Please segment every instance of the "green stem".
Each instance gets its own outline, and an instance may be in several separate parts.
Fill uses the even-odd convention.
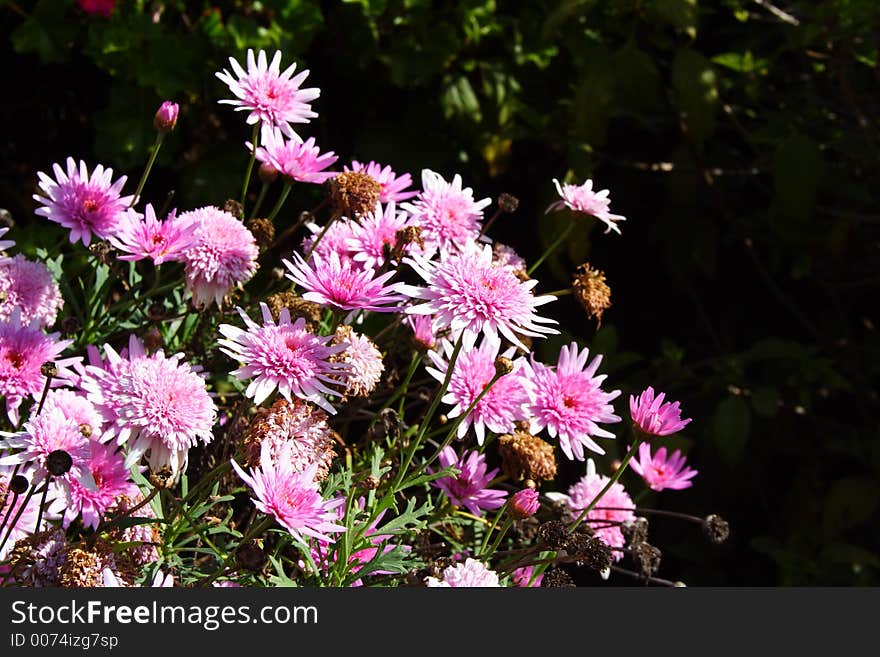
[[[500,519],[504,514],[506,512],[510,502],[510,498],[507,499],[502,507],[497,513],[490,527],[485,534],[481,543],[480,549],[477,554],[481,556],[486,553],[486,549],[488,545],[491,534],[495,529]]]
[[[291,182],[285,182],[285,185],[276,203],[267,218],[270,222],[273,221],[281,209],[290,193],[292,186]]]
[[[254,127],[251,140],[252,146],[252,151],[248,166],[246,170],[241,193],[240,204],[244,207],[246,195],[255,161],[257,148],[259,144],[259,131],[260,123],[258,122]]]
[[[133,207],[138,201],[146,181],[150,173],[164,139],[165,134],[162,132],[158,132],[155,144],[145,169],[141,177],[135,193],[129,208]]]
[[[262,185],[253,209],[251,215],[251,219],[256,218],[264,200],[269,187],[268,183],[264,181]]]
[[[317,237],[312,243],[304,259],[308,262],[309,259],[319,243],[323,238],[329,229],[335,222],[339,218],[340,214],[336,213],[331,218],[323,228]]]
[[[571,221],[566,227],[559,236],[544,252],[532,266],[528,268],[527,273],[530,276],[544,261],[568,236],[574,228],[575,222]]]
[[[239,542],[239,545],[243,545],[256,536],[264,532],[275,524],[275,520],[271,517],[267,517],[262,523],[252,525]],[[233,549],[225,558],[220,568],[211,575],[199,582],[197,586],[201,587],[209,585],[225,572],[234,557],[235,552]]]
[[[502,540],[513,523],[514,519],[512,516],[508,516],[499,532],[497,534],[491,546],[487,552],[481,555],[482,561],[487,561],[495,551]]]

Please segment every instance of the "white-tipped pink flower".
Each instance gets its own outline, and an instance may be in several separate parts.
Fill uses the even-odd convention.
[[[325,394],[339,396],[328,384],[335,384],[338,373],[347,369],[347,364],[331,362],[331,356],[345,350],[347,344],[329,345],[331,338],[317,336],[307,330],[305,319],[301,317],[292,324],[289,312],[286,308],[281,310],[276,324],[267,305],[261,302],[263,325],[256,324],[240,307],[239,311],[246,329],[227,324],[219,325],[219,331],[225,338],[218,341],[223,352],[244,364],[232,373],[239,380],[251,380],[244,394],[259,405],[276,389],[288,402],[294,396],[313,402],[331,414],[336,412],[332,405],[324,398]]]
[[[435,315],[434,330],[450,328],[454,340],[461,334],[465,348],[473,346],[479,333],[496,338],[499,333],[513,344],[529,351],[516,334],[538,337],[559,332],[541,324],[556,324],[555,320],[539,316],[535,308],[556,299],[550,295],[535,297],[531,291],[539,282],[534,279],[523,281],[518,279],[512,268],[495,266],[491,246],[470,245],[458,253],[442,253],[440,262],[430,261],[416,253],[404,260],[426,281],[426,287],[398,286],[401,292],[427,302],[406,309],[406,313]]]
[[[461,588],[484,587],[501,587],[497,573],[481,562],[468,557],[464,563],[459,562],[443,570],[443,580],[428,576],[425,581],[427,587],[446,587]]]
[[[386,263],[387,251],[393,251],[397,243],[397,232],[411,225],[407,213],[397,210],[395,202],[386,203],[384,209],[378,204],[374,212],[362,217],[360,222],[352,224],[352,236],[348,243],[354,255],[352,259],[361,263],[366,268],[378,269]],[[407,254],[411,249],[412,243],[405,245],[403,250]],[[392,259],[390,263],[397,265],[396,261]]]
[[[332,151],[321,153],[312,136],[304,142],[285,138],[281,131],[275,128],[263,128],[262,133],[262,144],[257,147],[255,155],[258,161],[271,167],[288,178],[301,182],[321,184],[338,173],[325,170],[339,159]],[[246,142],[247,148],[253,152],[253,144]]]
[[[561,209],[566,207],[573,211],[591,215],[607,225],[605,232],[616,231],[619,235],[621,232],[617,222],[624,221],[625,217],[610,212],[609,190],[602,190],[597,192],[593,190],[593,181],[589,179],[582,185],[562,184],[556,179],[552,179],[562,200],[554,202],[547,208],[547,212]]]
[[[152,205],[147,204],[143,219],[133,213],[128,213],[120,222],[115,234],[108,237],[112,245],[126,254],[119,256],[119,260],[134,261],[149,258],[157,265],[170,261],[182,260],[186,252],[195,242],[195,233],[199,222],[176,220],[174,211],[163,221],[158,220]]]
[[[34,195],[34,199],[42,205],[34,212],[70,229],[70,243],[81,240],[86,247],[90,244],[93,234],[100,239],[106,239],[115,232],[120,220],[126,213],[133,197],[121,197],[120,193],[126,181],[125,175],[112,183],[112,170],[98,164],[90,176],[85,161],[80,161],[78,169],[73,157],[68,157],[66,173],[58,164],[53,164],[54,180],[43,172],[38,173],[39,185],[45,196]]]
[[[227,85],[236,98],[222,100],[218,102],[235,106],[236,111],[249,111],[246,122],[251,125],[262,122],[264,126],[277,126],[287,137],[299,139],[290,124],[307,123],[318,115],[311,108],[311,102],[320,96],[320,88],[300,88],[308,73],[307,69],[292,77],[296,67],[295,63],[280,71],[282,53],[277,50],[269,64],[265,51],[260,50],[256,58],[250,48],[247,53],[247,71],[232,57],[228,58],[234,74],[225,69],[215,75]]]
[[[380,186],[379,202],[384,203],[404,201],[419,194],[417,190],[406,191],[412,184],[412,176],[408,173],[397,176],[390,166],[383,166],[373,161],[366,164],[356,161],[352,161],[351,170],[357,172],[364,172],[376,181]],[[348,166],[343,169],[349,171]]]
[[[331,252],[326,259],[314,253],[308,263],[298,253],[294,253],[294,262],[282,260],[289,271],[287,277],[308,291],[302,295],[306,300],[325,305],[329,305],[344,310],[364,310],[380,312],[398,312],[405,297],[397,293],[397,284],[384,285],[397,271],[392,271],[376,276],[374,270],[356,268],[351,261],[340,259],[336,252]]]
[[[273,459],[268,443],[263,443],[260,467],[251,469],[250,474],[246,473],[236,462],[232,461],[233,468],[255,494],[254,503],[258,510],[276,519],[298,541],[305,542],[307,537],[333,543],[329,534],[344,531],[345,527],[335,522],[338,517],[337,508],[345,503],[345,498],[341,497],[325,501],[321,496],[315,478],[317,463],[299,473],[290,467],[291,458],[283,452],[291,449],[290,444],[283,446],[279,458]]]
[[[632,459],[630,464],[633,470],[642,477],[646,484],[653,490],[658,492],[665,489],[680,490],[693,486],[691,480],[698,472],[686,466],[686,458],[678,449],[668,456],[666,447],[660,447],[655,454],[651,455],[651,446],[647,443],[641,443],[639,447],[639,457]]]
[[[568,459],[584,460],[584,447],[602,455],[605,451],[594,441],[594,437],[614,438],[614,434],[600,427],[599,423],[619,422],[621,418],[615,414],[610,402],[621,394],[619,389],[606,394],[600,387],[607,375],[595,375],[603,357],[597,355],[587,364],[589,353],[587,348],[579,351],[577,343],[572,342],[570,346],[562,347],[556,368],[549,367],[532,359],[523,366],[522,380],[529,398],[525,410],[531,421],[531,432],[536,433],[546,428],[551,437],[558,437],[561,449]]]
[[[58,312],[63,306],[63,300],[58,285],[47,268],[43,263],[28,260],[21,253],[13,257],[0,259],[0,294],[3,298],[0,302],[0,319],[8,320],[16,309],[20,309],[22,322],[28,322],[37,319],[42,327],[54,324]]]

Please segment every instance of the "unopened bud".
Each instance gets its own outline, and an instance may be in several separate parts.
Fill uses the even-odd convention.
[[[42,364],[40,370],[42,375],[46,377],[53,377],[57,376],[58,372],[56,365],[52,362],[47,362]]]
[[[513,362],[509,358],[502,356],[498,356],[495,360],[495,367],[496,375],[500,377],[508,374],[512,372],[514,368]]]
[[[518,519],[523,519],[534,515],[540,507],[539,496],[537,491],[531,488],[526,488],[516,492],[512,497],[510,509],[512,515]]]
[[[46,469],[54,476],[59,477],[69,472],[72,466],[73,462],[71,455],[64,450],[54,450],[47,455],[46,462]]]
[[[248,221],[246,225],[248,229],[253,235],[258,246],[264,249],[269,247],[273,243],[275,235],[275,229],[274,225],[269,219],[263,218],[253,218]]]
[[[237,201],[233,199],[228,199],[225,203],[223,207],[224,211],[229,213],[240,219],[244,218],[243,217],[243,206]]]
[[[258,172],[258,176],[262,183],[270,184],[276,180],[278,176],[278,170],[266,163],[260,165]]]
[[[154,126],[157,131],[164,134],[169,132],[175,129],[178,117],[179,109],[178,104],[170,101],[164,101],[160,106],[155,115],[154,120]]]
[[[12,478],[9,485],[9,490],[16,495],[21,495],[25,493],[29,485],[29,483],[26,477],[19,474]]]
[[[497,201],[499,209],[503,212],[508,213],[513,213],[518,209],[519,201],[517,197],[507,193],[501,193],[499,196]]]
[[[79,426],[79,430],[82,435],[87,438],[91,437],[93,430],[91,426],[87,423],[81,423]]]

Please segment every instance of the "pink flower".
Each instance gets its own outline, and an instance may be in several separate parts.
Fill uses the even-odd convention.
[[[546,428],[551,437],[559,437],[560,446],[568,459],[584,460],[584,447],[602,455],[605,451],[591,438],[595,437],[614,438],[614,434],[599,427],[598,423],[618,422],[621,418],[614,414],[611,401],[621,394],[619,389],[606,394],[600,387],[607,375],[594,375],[603,359],[599,354],[587,365],[589,350],[579,351],[577,343],[573,342],[567,347],[562,347],[555,370],[533,360],[524,366],[522,380],[529,397],[525,412],[532,418],[531,432],[536,433]]]
[[[510,509],[513,515],[520,519],[526,518],[534,515],[540,509],[539,495],[537,491],[531,488],[525,488],[518,491],[512,495]]]
[[[354,254],[352,250],[352,241],[354,237],[354,222],[342,216],[329,226],[317,245],[312,248],[317,238],[324,228],[310,222],[305,225],[312,234],[304,239],[301,246],[303,253],[311,253],[310,260],[317,254],[326,259],[330,258],[330,253],[335,252],[341,261],[351,261]]]
[[[256,59],[251,48],[247,53],[247,71],[231,56],[229,61],[237,79],[225,69],[215,75],[227,85],[237,99],[226,99],[218,102],[235,106],[236,111],[250,111],[246,121],[250,125],[262,122],[264,126],[277,126],[287,137],[299,139],[290,124],[295,123],[307,123],[318,115],[311,108],[311,102],[321,94],[318,88],[300,88],[308,74],[306,70],[291,78],[296,67],[295,63],[280,72],[281,52],[277,51],[268,65],[265,51],[260,50]]]
[[[456,174],[451,183],[435,172],[425,169],[422,173],[422,190],[415,202],[403,204],[403,208],[411,214],[415,222],[421,226],[426,251],[457,249],[478,237],[484,208],[492,202],[490,198],[474,201],[472,188],[463,188],[461,176]]]
[[[193,244],[183,252],[187,289],[192,293],[193,301],[197,306],[209,305],[213,300],[220,306],[223,299],[234,287],[247,281],[253,276],[257,268],[256,262],[259,252],[254,236],[235,216],[211,205],[179,215],[175,223],[182,226],[191,221],[195,226]]]
[[[444,569],[442,580],[432,577],[427,577],[425,582],[428,587],[451,587],[455,588],[486,587],[500,587],[499,579],[497,573],[489,569],[481,562],[468,557],[464,563],[458,563]]]
[[[361,218],[360,222],[352,224],[352,235],[349,245],[354,254],[353,260],[360,263],[366,268],[377,269],[386,263],[386,251],[393,250],[397,242],[397,232],[410,225],[407,214],[396,210],[395,202],[391,201],[383,208],[378,204],[374,212]],[[411,242],[404,247],[404,251],[408,252],[412,246]],[[397,264],[395,260],[390,260],[392,264]]]
[[[486,488],[498,472],[498,468],[487,472],[486,457],[475,450],[465,452],[459,459],[451,446],[446,446],[440,453],[439,460],[442,468],[454,467],[460,474],[445,477],[432,481],[432,485],[442,490],[452,503],[457,506],[463,506],[474,515],[482,515],[482,511],[500,508],[504,503],[507,491]]]
[[[398,285],[384,286],[385,282],[395,275],[396,271],[390,271],[375,277],[375,272],[371,269],[362,270],[354,267],[351,261],[340,259],[335,251],[331,251],[328,258],[323,258],[316,253],[312,254],[311,260],[308,264],[298,253],[294,253],[295,263],[288,260],[281,261],[289,270],[287,277],[308,291],[301,296],[306,300],[325,305],[329,305],[345,310],[366,310],[380,312],[398,312],[404,297],[396,293]]]
[[[621,483],[616,482],[607,491],[592,510],[586,514],[585,520],[599,538],[612,548],[622,548],[625,544],[625,539],[620,528],[620,523],[633,520],[635,505]],[[585,508],[590,504],[606,485],[611,478],[597,474],[594,462],[590,458],[587,462],[587,473],[577,482],[570,487],[567,496],[561,496],[566,503],[573,521],[579,517]],[[614,559],[619,560],[623,554],[618,551],[613,551]]]
[[[499,378],[459,425],[457,432],[458,438],[463,438],[473,423],[478,444],[483,445],[486,429],[499,434],[511,432],[516,421],[526,419],[522,408],[528,399],[519,377],[512,372]],[[462,415],[494,377],[496,373],[495,362],[499,355],[500,339],[496,336],[486,336],[479,347],[461,351],[457,357],[447,391],[441,401],[446,404],[452,404],[453,408],[446,413],[449,418],[456,418]],[[428,373],[440,382],[444,381],[448,367],[448,359],[452,356],[453,346],[447,340],[443,344],[446,360],[433,350],[428,354],[435,367],[426,368]],[[514,354],[515,348],[511,347],[500,355],[510,359]]]
[[[339,158],[331,151],[321,154],[312,136],[304,142],[294,139],[286,140],[279,129],[264,127],[262,131],[262,144],[256,148],[256,159],[263,164],[270,166],[290,179],[302,182],[320,184],[335,176],[338,172],[324,171]],[[247,148],[253,152],[253,144],[246,142]]]
[[[691,422],[691,419],[681,419],[681,412],[679,402],[672,403],[668,402],[664,403],[665,393],[661,393],[655,397],[653,387],[648,387],[638,398],[630,395],[630,408],[632,420],[639,431],[647,435],[666,436],[678,432]]]
[[[500,333],[513,344],[529,351],[516,334],[538,337],[559,332],[539,324],[557,322],[537,315],[536,307],[554,300],[553,296],[534,297],[532,290],[537,284],[538,280],[520,281],[510,268],[496,266],[493,262],[491,246],[478,247],[472,245],[457,253],[442,253],[439,262],[430,261],[415,253],[405,260],[427,283],[427,287],[399,286],[400,291],[412,297],[422,299],[427,302],[406,309],[407,313],[435,315],[434,329],[451,328],[453,340],[462,335],[464,347],[468,349],[473,346],[479,333],[495,337]]]
[[[610,213],[609,190],[593,191],[593,181],[589,179],[582,185],[565,184],[561,185],[557,179],[552,179],[562,200],[554,202],[547,208],[547,212],[561,209],[566,207],[574,211],[590,215],[604,222],[607,226],[605,234],[613,230],[620,235],[621,231],[616,222],[624,221],[625,217]]]
[[[198,443],[209,444],[213,439],[212,429],[218,410],[209,395],[199,370],[182,361],[184,354],[179,353],[167,358],[161,349],[152,355],[147,355],[141,342],[131,334],[127,360],[108,345],[103,346],[109,362],[108,369],[88,365],[81,385],[104,418],[118,429],[117,442],[128,447],[127,468],[136,463],[148,452],[151,468],[170,467],[175,478],[186,468],[189,449]]]
[[[195,232],[199,225],[196,221],[184,221],[176,220],[173,212],[163,221],[158,220],[152,205],[147,204],[143,220],[137,214],[129,213],[121,220],[117,232],[108,239],[113,246],[127,254],[118,256],[121,261],[137,261],[149,257],[155,265],[170,261],[181,261],[188,249],[193,246],[196,239]]]
[[[384,203],[403,201],[418,195],[418,190],[404,191],[412,185],[412,178],[408,172],[398,177],[389,165],[383,166],[373,161],[363,164],[357,161],[352,161],[352,171],[362,171],[379,183],[380,187],[379,202]],[[348,166],[343,169],[349,171]]]
[[[15,245],[15,240],[0,240],[0,251],[4,251],[9,249]],[[0,228],[0,237],[4,236],[10,229],[9,227]]]
[[[110,18],[113,12],[115,4],[115,0],[77,0],[78,7],[88,15],[96,15],[105,18]]]
[[[254,404],[260,404],[277,388],[281,395],[290,402],[292,395],[316,404],[331,414],[335,414],[335,409],[322,395],[339,395],[326,385],[335,383],[334,375],[348,366],[330,361],[332,356],[345,350],[347,344],[329,345],[330,337],[320,337],[308,332],[304,317],[291,324],[289,311],[285,308],[280,311],[277,326],[265,302],[261,304],[263,323],[262,327],[251,320],[240,307],[239,312],[246,326],[246,330],[227,324],[219,325],[219,331],[226,338],[218,341],[223,352],[241,362],[243,366],[231,373],[240,380],[252,379],[245,392],[246,396],[254,398]]]
[[[269,444],[263,444],[260,467],[251,469],[249,476],[233,459],[232,465],[242,480],[249,485],[257,497],[253,501],[258,510],[275,518],[297,541],[304,542],[306,536],[329,542],[333,540],[327,533],[344,531],[345,527],[336,523],[337,515],[336,508],[346,503],[344,497],[325,501],[321,497],[315,477],[317,463],[303,472],[296,472],[289,466],[290,460],[283,452],[292,448],[288,445],[282,448],[282,452],[277,461],[273,461]]]
[[[54,324],[58,312],[63,306],[63,300],[57,284],[44,263],[27,260],[23,255],[19,254],[11,258],[0,259],[0,293],[3,299],[0,303],[0,319],[9,320],[15,308],[20,309],[22,322],[29,322],[35,319],[44,327]]]
[[[56,408],[61,411],[64,417],[72,421],[83,431],[94,439],[102,435],[103,419],[94,406],[85,396],[65,388],[60,388],[49,391],[45,399],[42,412],[46,413]]]
[[[517,254],[512,247],[497,242],[493,244],[493,261],[498,266],[506,266],[512,268],[514,272],[518,273],[522,272],[526,272],[527,268],[525,260]]]
[[[407,315],[406,322],[413,331],[413,337],[418,345],[425,350],[432,350],[436,347],[437,339],[433,330],[434,318],[429,315]]]
[[[166,133],[174,130],[177,122],[179,110],[178,104],[168,101],[164,101],[160,106],[154,117],[154,126],[157,131],[161,133]]]
[[[132,496],[139,494],[137,486],[129,480],[129,473],[122,454],[117,452],[114,445],[102,444],[93,440],[88,442],[91,454],[85,465],[90,471],[95,484],[93,491],[75,480],[71,481],[67,492],[60,492],[56,501],[56,512],[63,515],[63,527],[68,527],[78,516],[82,517],[83,525],[96,530],[106,511],[112,507],[121,495]]]
[[[543,579],[543,572],[535,576],[534,573],[535,566],[526,566],[514,570],[512,575],[513,583],[519,587],[540,587]]]
[[[54,362],[58,372],[52,381],[52,387],[59,387],[75,375],[66,368],[80,358],[57,359],[61,352],[71,344],[72,340],[58,340],[59,334],[54,333],[47,335],[41,332],[38,319],[34,319],[28,324],[21,324],[20,311],[16,309],[8,321],[0,321],[0,393],[6,400],[7,415],[13,424],[18,423],[18,409],[22,401],[27,397],[39,398],[46,383],[46,378],[41,371],[42,364],[49,362]]]
[[[384,369],[382,354],[370,338],[362,334],[355,332],[345,325],[341,325],[337,330],[337,341],[347,345],[345,351],[337,357],[339,361],[348,365],[348,369],[341,374],[340,379],[345,388],[345,395],[366,397],[373,391],[379,382]]]
[[[5,545],[0,550],[0,562],[4,561],[12,550],[16,542],[31,535],[35,530],[42,531],[48,529],[48,521],[54,517],[51,513],[44,513],[39,529],[36,525],[41,503],[41,496],[34,495],[28,501],[26,493],[16,496],[8,489],[14,471],[13,467],[0,465],[0,519],[9,518],[6,525],[0,533],[0,542],[11,526],[11,533]],[[13,520],[21,509],[22,513],[17,522],[13,524]],[[4,573],[0,569],[0,584],[4,584]],[[28,505],[24,505],[26,500]]]
[[[55,180],[42,172],[38,172],[39,186],[46,196],[34,195],[34,199],[43,205],[34,212],[70,229],[70,243],[80,240],[87,246],[91,243],[92,233],[100,239],[105,239],[114,234],[121,219],[126,213],[133,197],[121,197],[120,192],[126,181],[125,175],[112,184],[112,169],[106,169],[99,163],[90,176],[84,161],[80,161],[78,170],[74,158],[68,157],[66,174],[58,164],[53,165]]]
[[[699,472],[685,466],[687,458],[678,450],[674,451],[668,459],[666,447],[660,447],[652,457],[650,444],[642,443],[639,447],[639,458],[631,461],[631,468],[642,477],[651,490],[660,491],[666,489],[681,490],[692,486],[691,479]]]

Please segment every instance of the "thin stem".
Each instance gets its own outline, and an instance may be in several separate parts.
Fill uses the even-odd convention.
[[[486,234],[502,213],[502,208],[498,207],[492,216],[483,226],[478,236],[478,238]]]
[[[269,222],[273,221],[281,209],[290,193],[292,186],[291,182],[285,182],[285,185],[279,197],[267,218]]]
[[[256,201],[250,217],[252,219],[256,218],[264,200],[267,193],[269,187],[269,183],[263,181]]]
[[[558,246],[565,240],[575,227],[575,222],[571,220],[556,240],[551,244],[531,267],[528,268],[527,273],[530,276]]]
[[[6,530],[6,533],[0,545],[0,554],[9,539],[12,532],[31,499],[36,491],[36,486],[32,484],[25,499],[15,515],[11,523]],[[4,524],[5,524],[7,519],[4,519]],[[11,510],[13,507],[10,507],[10,512]],[[7,518],[9,514],[7,512]]]
[[[45,505],[46,503],[49,486],[52,477],[49,475],[45,483],[39,508],[36,522],[33,534],[34,533],[37,533],[41,524]]]
[[[257,148],[259,144],[259,130],[260,124],[259,122],[254,125],[251,142],[252,146],[251,155],[244,179],[241,193],[240,204],[244,207],[246,195],[255,161]]]
[[[325,235],[329,229],[335,222],[340,216],[338,213],[335,213],[323,228],[317,237],[312,243],[304,258],[307,262],[319,243]]]
[[[133,207],[140,199],[141,193],[152,168],[164,139],[165,133],[158,132],[155,144],[145,169],[141,177],[132,200],[129,206],[129,208]]]
[[[560,289],[545,293],[546,295],[558,297],[563,296],[570,295],[574,292],[572,288],[566,288],[564,289]]]
[[[52,380],[54,375],[50,374],[46,376],[46,382],[43,389],[37,408],[36,415],[39,415],[42,409],[51,385]]]
[[[495,517],[489,529],[483,537],[478,555],[483,555],[486,551],[490,537],[500,519],[506,511],[511,500],[508,498],[502,507],[495,516]]]

